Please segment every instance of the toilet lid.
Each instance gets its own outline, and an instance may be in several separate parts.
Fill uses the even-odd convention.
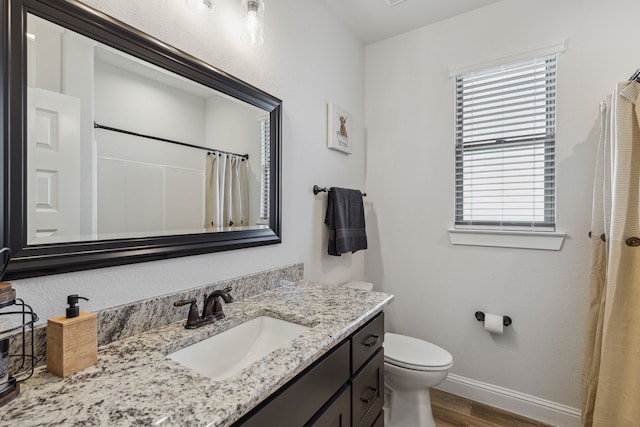
[[[384,355],[386,360],[390,363],[411,369],[422,370],[425,368],[441,368],[445,369],[451,366],[453,361],[452,355],[447,351],[436,345],[420,339],[392,333],[385,333],[384,346]]]

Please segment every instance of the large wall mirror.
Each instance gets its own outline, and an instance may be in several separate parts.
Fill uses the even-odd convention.
[[[4,182],[3,241],[14,253],[5,277],[18,278],[247,247],[280,242],[280,149],[281,101],[274,97],[76,1],[50,0],[2,0],[3,94]]]

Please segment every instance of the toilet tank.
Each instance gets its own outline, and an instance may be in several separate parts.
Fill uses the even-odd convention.
[[[373,285],[371,282],[359,281],[348,281],[350,282],[346,282],[343,286],[354,289],[371,290],[373,289]]]

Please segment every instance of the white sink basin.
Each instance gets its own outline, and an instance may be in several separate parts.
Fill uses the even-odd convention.
[[[220,380],[232,376],[276,349],[290,342],[308,330],[310,327],[267,316],[260,316],[168,355],[169,358],[203,375],[213,379]]]

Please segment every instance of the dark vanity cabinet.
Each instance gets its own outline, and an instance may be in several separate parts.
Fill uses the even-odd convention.
[[[381,313],[353,335],[350,340],[351,344],[351,376],[350,380],[351,386],[351,418],[353,427],[369,427],[375,425],[377,419],[382,417],[382,409],[384,401],[384,355],[382,346],[384,335],[384,317]]]
[[[276,426],[281,427],[380,427],[384,425],[382,410],[384,399],[384,357],[383,353],[384,321],[384,313],[380,313],[271,396],[237,422],[233,426],[254,427]]]

